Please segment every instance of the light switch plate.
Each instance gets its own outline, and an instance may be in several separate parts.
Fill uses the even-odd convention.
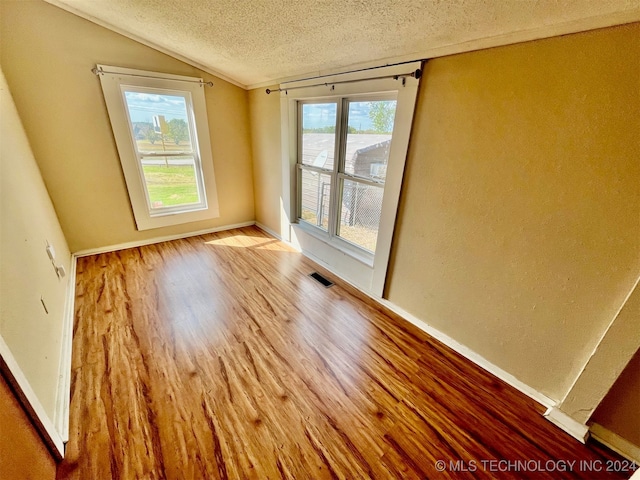
[[[47,243],[46,250],[48,256],[53,263],[55,260],[55,251],[53,245]]]

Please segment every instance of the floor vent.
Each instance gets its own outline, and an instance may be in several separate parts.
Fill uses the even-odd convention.
[[[328,288],[334,285],[335,284],[320,274],[316,272],[314,272],[309,275],[311,277],[320,283],[325,287]]]

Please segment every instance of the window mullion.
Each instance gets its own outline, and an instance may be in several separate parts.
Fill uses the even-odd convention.
[[[348,109],[344,109],[344,99],[339,99],[337,103],[337,119],[336,126],[335,159],[333,167],[331,195],[330,202],[330,212],[329,233],[330,237],[337,236],[338,232],[339,214],[339,207],[341,196],[339,174],[344,168],[344,157],[346,137],[345,133],[347,120],[346,115]]]
[[[345,168],[346,154],[346,144],[348,128],[348,109],[349,111],[348,99],[342,98],[340,102],[341,109],[340,114],[340,125],[338,153],[338,160],[336,163],[337,167],[335,171],[338,173],[344,172]]]

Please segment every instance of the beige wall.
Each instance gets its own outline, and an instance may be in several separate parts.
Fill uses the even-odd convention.
[[[49,417],[53,421],[55,409],[66,293],[70,278],[59,279],[45,250],[47,241],[55,248],[57,263],[63,265],[69,274],[71,255],[43,181],[35,161],[3,75],[0,69],[0,334],[11,351]],[[48,314],[43,307],[41,297],[46,305]]]
[[[640,97],[640,23],[436,59],[428,63],[423,77],[408,160],[388,286],[388,299],[467,346],[527,384],[556,400],[563,397],[632,287],[640,271],[640,153],[638,132]]]
[[[640,274],[640,151],[638,133],[640,98],[640,24],[635,24],[435,59],[427,64],[418,100],[386,293],[390,301],[467,346],[512,375],[557,401],[563,398]],[[280,162],[279,100],[259,89],[249,92],[254,147],[256,214],[259,221],[279,232]]]
[[[597,349],[589,358],[584,368],[565,396],[557,407],[563,412],[585,425],[598,406],[603,400],[631,359],[640,347],[640,277],[639,277],[624,304],[606,330],[598,345]]]
[[[640,26],[636,24],[435,59],[427,64],[417,107],[386,294],[389,300],[457,340],[524,382],[555,399],[562,399],[640,273],[640,192],[640,149],[638,141]],[[222,217],[217,220],[143,232],[136,231],[98,79],[88,72],[95,62],[211,78],[195,68],[44,3],[4,1],[1,22],[2,65],[72,251],[251,220],[255,219],[278,232],[280,227],[281,164],[279,98],[258,89],[248,93],[214,77],[215,87],[206,91]]]
[[[255,206],[256,221],[276,232],[280,232],[281,210],[280,198],[282,190],[281,148],[280,143],[281,135],[280,112],[280,97],[279,93],[266,94],[265,87],[249,91],[249,100],[251,136],[253,155]]]
[[[591,420],[601,425],[640,448],[640,349],[629,363],[593,415]]]
[[[40,168],[71,249],[75,251],[254,220],[254,206],[247,94],[244,90],[152,49],[38,0],[25,2],[1,1],[0,42],[2,46],[1,63]],[[98,63],[177,74],[199,76],[214,82],[215,87],[205,89],[221,216],[217,219],[140,232],[136,228],[99,81],[89,70]]]
[[[24,411],[4,379],[0,374],[0,424],[1,428],[0,443],[0,472],[3,480],[54,480],[56,476],[56,464]]]

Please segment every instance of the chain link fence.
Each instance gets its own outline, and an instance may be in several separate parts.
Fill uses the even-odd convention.
[[[344,180],[342,188],[342,198],[339,211],[339,236],[374,253],[380,221],[383,195],[383,187],[370,185],[353,180]],[[331,191],[331,176],[308,170],[301,169],[301,218],[307,222],[328,231],[329,216],[330,212],[329,207]]]
[[[340,216],[340,223],[339,236],[352,242],[374,253],[380,223],[383,194],[383,187],[369,185],[355,181],[345,180],[343,186],[343,193]]]

